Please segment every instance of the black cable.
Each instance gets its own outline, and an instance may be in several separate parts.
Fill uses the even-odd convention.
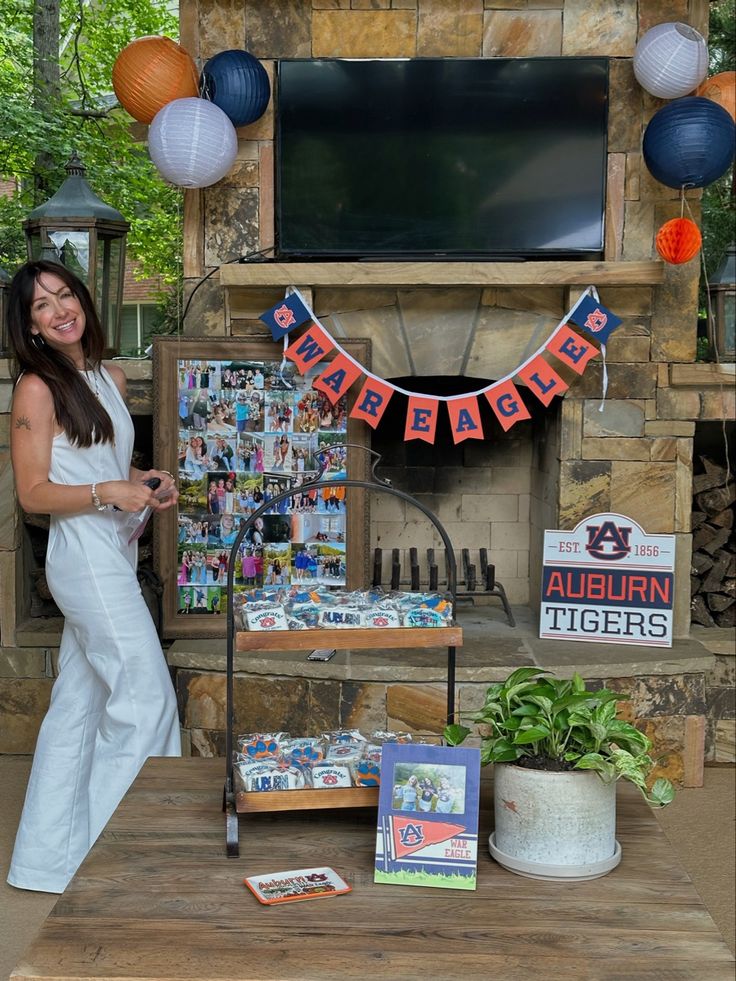
[[[190,294],[181,317],[180,324],[183,326],[185,318],[194,296],[199,288],[224,265],[238,263],[245,263],[252,260],[257,257],[264,257],[269,253],[274,251],[274,246],[269,247],[246,254],[227,261],[216,266],[208,273],[197,282]]]

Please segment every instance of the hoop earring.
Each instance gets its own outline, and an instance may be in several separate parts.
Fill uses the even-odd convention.
[[[33,334],[31,337],[31,343],[36,349],[41,350],[46,347],[46,342],[40,334]]]

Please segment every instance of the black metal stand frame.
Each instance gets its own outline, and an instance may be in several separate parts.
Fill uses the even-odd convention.
[[[239,549],[247,533],[258,518],[272,509],[274,505],[293,496],[296,488],[292,487],[280,493],[257,509],[243,521],[230,551],[227,574],[226,599],[227,606],[226,689],[226,740],[225,744],[226,774],[223,797],[223,807],[226,817],[226,848],[228,857],[237,857],[239,853],[238,838],[238,815],[235,802],[233,767],[233,738],[234,706],[233,689],[235,637],[234,598],[234,569]],[[447,573],[447,590],[451,598],[453,623],[455,619],[457,595],[457,567],[454,550],[448,534],[436,515],[411,495],[392,487],[389,480],[377,476],[376,471],[381,459],[378,453],[360,444],[345,443],[335,445],[330,448],[355,448],[369,453],[374,459],[371,465],[371,480],[349,479],[323,480],[324,465],[313,479],[304,482],[297,487],[300,492],[326,488],[350,487],[388,494],[398,498],[420,510],[437,530],[446,549]],[[450,645],[447,651],[447,721],[452,722],[454,717],[455,689],[456,648]],[[381,636],[377,630],[377,639]]]

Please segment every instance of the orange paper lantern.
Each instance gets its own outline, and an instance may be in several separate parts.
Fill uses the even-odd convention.
[[[179,44],[166,36],[146,36],[134,40],[121,51],[113,65],[112,76],[113,87],[119,102],[134,119],[149,124],[159,110],[175,99],[198,96],[198,74],[193,59]]]
[[[736,121],[736,71],[726,71],[705,79],[697,88],[695,94],[709,99],[720,105],[729,112],[732,118]]]
[[[686,218],[675,218],[665,223],[659,230],[656,237],[656,247],[659,254],[664,260],[672,264],[679,264],[687,262],[697,254],[700,248],[702,240],[700,231],[694,222]]]

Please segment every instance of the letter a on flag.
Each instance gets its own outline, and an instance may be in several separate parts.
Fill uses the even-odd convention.
[[[324,392],[330,402],[334,405],[360,375],[362,370],[342,353],[338,353],[335,357],[327,366],[323,372],[313,383],[313,388]]]
[[[448,399],[447,405],[453,439],[456,444],[467,439],[484,439],[478,402],[474,395],[463,399]]]
[[[268,326],[275,341],[279,340],[297,327],[309,320],[312,316],[298,292],[294,292],[260,315],[260,319]]]

